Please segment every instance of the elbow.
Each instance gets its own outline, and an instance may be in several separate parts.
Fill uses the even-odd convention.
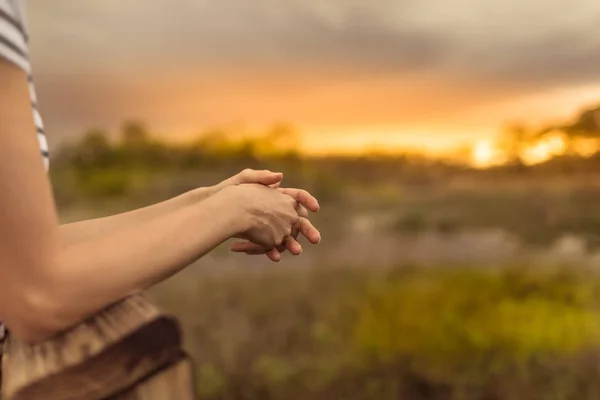
[[[5,322],[10,332],[11,336],[20,341],[29,344],[35,344],[47,340],[70,327],[63,318],[64,308],[61,304],[61,300],[50,291],[38,288],[28,290],[21,290],[19,294],[12,303],[12,312],[6,314],[13,316],[5,318]]]
[[[64,263],[57,246],[49,250],[39,249],[30,252],[28,257],[16,258],[10,262],[14,272],[6,275],[6,278],[0,288],[2,303],[0,307],[0,315],[10,333],[11,337],[23,343],[32,344],[42,342],[68,329],[72,324],[69,319],[72,302],[68,301],[69,294],[64,268],[60,267]]]

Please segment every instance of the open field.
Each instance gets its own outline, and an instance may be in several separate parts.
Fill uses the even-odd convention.
[[[118,148],[96,147],[90,159],[58,159],[52,176],[63,223],[121,212],[169,198],[191,188],[213,184],[248,166],[284,171],[284,185],[307,188],[320,199],[322,210],[311,219],[322,232],[322,244],[306,248],[301,257],[287,257],[279,264],[271,264],[263,257],[230,254],[226,244],[150,292],[160,303],[180,317],[185,329],[187,346],[197,362],[198,389],[203,400],[333,400],[440,399],[444,400],[547,399],[595,399],[600,397],[599,373],[600,357],[600,201],[598,157],[553,160],[537,167],[512,166],[483,170],[419,159],[369,157],[308,160],[292,155],[261,160],[242,152],[241,158],[200,159],[189,149],[170,149],[147,143],[147,147]],[[154,167],[155,159],[167,164]]]
[[[187,345],[197,362],[198,388],[203,400],[346,399],[594,399],[600,396],[597,365],[600,361],[600,282],[597,278],[598,263],[595,216],[600,215],[597,186],[581,181],[519,183],[516,179],[499,185],[472,181],[410,190],[400,187],[346,188],[348,196],[325,205],[313,220],[323,233],[323,244],[308,248],[301,257],[289,257],[279,264],[270,264],[264,257],[231,255],[225,245],[152,291],[153,297],[183,320]],[[64,221],[93,217],[134,207],[131,203],[109,202],[93,209],[83,206],[61,209]]]
[[[158,301],[178,315],[184,324],[188,347],[197,361],[198,387],[203,399],[244,400],[281,399],[454,399],[594,399],[599,397],[598,373],[600,342],[600,285],[595,272],[571,267],[533,269],[518,264],[493,270],[457,265],[441,267],[412,265],[383,268],[367,265],[361,268],[321,266],[317,268],[286,268],[285,264],[263,269],[242,268],[222,274],[193,274],[189,270],[152,291]]]

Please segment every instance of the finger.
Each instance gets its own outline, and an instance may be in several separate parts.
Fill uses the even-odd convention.
[[[276,249],[281,253],[285,253],[283,252],[287,251],[287,248],[285,244],[286,243],[282,244],[281,244],[277,246],[275,246],[275,250]]]
[[[268,250],[260,249],[260,250],[244,252],[244,254],[249,255],[264,255],[268,253]]]
[[[299,203],[298,202],[297,209],[296,207],[299,216],[305,218],[309,217],[309,213],[306,207],[305,207]]]
[[[292,197],[301,205],[305,207],[309,210],[313,212],[317,212],[320,208],[317,199],[308,192],[306,190],[290,188],[279,188],[278,190],[282,193]]]
[[[248,255],[266,255],[271,261],[278,262],[282,260],[281,252],[275,248],[271,249],[266,249],[259,245],[254,244],[250,242],[238,242],[231,245],[231,250],[235,252],[242,252]]]
[[[288,238],[292,239],[299,244],[296,240],[299,234],[299,229],[298,224],[294,224],[292,228],[292,231],[289,237],[284,240],[281,245],[276,246],[276,249],[280,251],[282,253],[288,250],[290,250],[289,249],[287,241]],[[304,211],[307,215],[308,213],[309,212],[304,209]],[[300,252],[302,251],[300,247]]]
[[[234,184],[248,184],[252,183],[261,184],[269,186],[279,184],[283,178],[283,174],[279,172],[273,172],[269,170],[258,170],[246,169],[233,177]]]
[[[321,240],[321,235],[320,233],[307,218],[300,218],[298,222],[299,232],[304,236],[313,244],[318,244]]]
[[[281,181],[278,182],[270,185],[268,185],[272,188],[276,189],[280,187],[281,183]]]
[[[240,252],[258,254],[262,254],[266,253],[269,249],[257,244],[247,241],[240,242],[236,242],[231,245],[230,250],[234,252]]]
[[[275,249],[271,249],[267,251],[262,250],[255,252],[247,252],[244,254],[251,255],[266,255],[271,261],[276,262],[280,262],[282,258],[282,257],[281,253],[277,250]]]
[[[278,250],[273,248],[274,249],[271,249],[266,252],[266,256],[271,260],[275,262],[280,262],[282,258],[281,254]]]
[[[253,255],[266,254],[270,250],[263,246],[247,241],[241,242],[235,242],[230,246],[230,250],[234,252],[245,253]],[[297,236],[297,229],[293,236],[286,239],[282,244],[275,247],[278,252],[282,253],[289,250],[291,253],[296,255],[301,254],[302,250],[301,245],[295,239]]]
[[[294,238],[292,237],[287,237],[285,241],[285,246],[288,251],[292,254],[294,255],[298,255],[302,254],[302,247],[300,243]]]

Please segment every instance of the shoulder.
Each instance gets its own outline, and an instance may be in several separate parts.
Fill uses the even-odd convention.
[[[0,0],[0,56],[27,71],[29,70],[28,55],[27,34],[25,30],[23,10],[21,2],[17,0]]]

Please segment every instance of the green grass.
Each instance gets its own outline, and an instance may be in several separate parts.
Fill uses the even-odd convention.
[[[236,273],[199,278],[197,284],[184,288],[174,281],[156,291],[161,303],[180,315],[186,329],[188,347],[198,362],[198,387],[203,399],[245,400],[256,399],[348,399],[591,399],[600,396],[599,370],[600,354],[600,286],[593,272],[568,268],[536,270],[515,267],[492,270],[462,267],[445,268],[400,267],[390,270],[329,268],[318,270],[287,270]]]

